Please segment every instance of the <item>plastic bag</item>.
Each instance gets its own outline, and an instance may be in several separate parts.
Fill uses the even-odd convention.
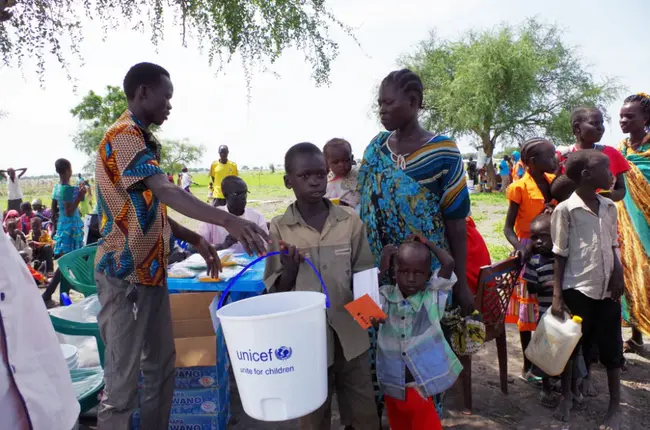
[[[171,278],[185,278],[183,279],[193,278],[196,276],[196,272],[186,267],[184,267],[179,263],[172,266],[168,269],[168,277]]]
[[[77,357],[78,363],[77,368],[86,368],[100,366],[100,362],[97,344],[95,337],[83,336],[64,335],[56,332],[60,344],[69,344],[75,346],[77,349]]]
[[[197,253],[192,255],[183,261],[176,264],[182,267],[194,270],[207,270],[207,264],[204,259],[201,255]]]
[[[222,272],[219,273],[218,278],[214,278],[208,277],[207,271],[202,272],[198,275],[199,281],[204,282],[227,282],[239,273],[243,268],[239,266],[229,266],[222,268]]]
[[[50,314],[59,318],[74,322],[89,323],[97,323],[97,315],[102,308],[97,295],[92,295],[70,305],[51,309]]]
[[[226,261],[235,265],[241,266],[245,266],[251,262],[252,260],[244,254],[234,254]]]

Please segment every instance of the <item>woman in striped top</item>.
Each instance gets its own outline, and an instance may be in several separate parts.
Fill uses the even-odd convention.
[[[365,151],[358,177],[358,188],[360,192],[360,215],[365,224],[369,242],[378,266],[381,262],[382,250],[389,245],[400,246],[411,234],[421,235],[441,248],[450,250],[455,262],[455,270],[458,280],[453,291],[453,301],[465,312],[471,311],[473,299],[467,284],[466,272],[467,252],[467,231],[466,218],[469,214],[470,204],[462,157],[457,145],[450,138],[427,131],[418,123],[418,114],[423,105],[423,86],[419,77],[409,69],[391,72],[382,82],[379,92],[379,106],[381,121],[387,131],[381,132],[374,138]],[[430,265],[433,273],[440,267],[440,262],[433,257]],[[380,414],[382,407],[381,395],[378,391],[378,405]]]

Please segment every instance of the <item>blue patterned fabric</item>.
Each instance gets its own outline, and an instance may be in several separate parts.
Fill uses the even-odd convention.
[[[57,229],[54,238],[55,244],[54,251],[54,255],[62,255],[80,248],[83,246],[83,223],[78,207],[71,216],[67,216],[65,212],[65,203],[71,203],[75,202],[78,194],[78,188],[68,185],[56,184],[53,190],[52,199],[57,201],[59,216],[58,214]]]
[[[422,233],[425,237],[443,248],[448,249],[444,226],[444,219],[462,219],[469,215],[470,203],[465,177],[462,157],[455,143],[446,137],[438,135],[417,151],[406,156],[406,169],[399,169],[391,158],[389,149],[386,144],[390,133],[382,132],[373,140],[365,151],[359,174],[359,189],[361,193],[360,215],[365,224],[371,249],[379,266],[382,249],[389,244],[399,245],[411,234]],[[438,259],[432,258],[432,270],[439,268]]]
[[[416,151],[405,156],[406,168],[401,171],[392,159],[387,143],[391,133],[382,131],[372,141],[366,149],[359,171],[358,186],[361,196],[359,214],[365,225],[370,246],[378,266],[380,262],[382,249],[389,244],[399,245],[412,233],[421,233],[442,248],[448,249],[443,219],[464,219],[469,215],[470,203],[462,157],[456,143],[444,136],[436,136]],[[383,411],[383,393],[378,383],[376,364],[377,332],[370,330],[371,347],[370,352],[372,373],[378,412],[381,418]],[[438,410],[441,415],[444,392],[433,397]],[[440,264],[436,258],[432,258],[432,270],[439,268]]]

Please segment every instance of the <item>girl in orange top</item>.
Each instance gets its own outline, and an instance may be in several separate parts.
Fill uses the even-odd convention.
[[[552,200],[550,189],[550,184],[555,177],[552,173],[556,170],[556,151],[554,145],[548,140],[541,138],[533,138],[524,143],[521,150],[521,158],[527,169],[523,177],[509,186],[506,193],[509,204],[504,230],[504,234],[524,263],[527,261],[530,239],[530,225],[533,219],[545,211],[546,207],[550,205]],[[526,349],[531,339],[531,331],[535,331],[538,311],[537,297],[528,293],[525,282],[520,282],[512,297],[506,318],[506,323],[517,323],[520,333],[522,351]],[[524,365],[522,376],[525,380],[537,379],[528,375],[533,364],[524,357]]]

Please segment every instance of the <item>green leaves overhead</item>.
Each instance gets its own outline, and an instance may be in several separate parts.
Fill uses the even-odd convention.
[[[325,0],[55,0],[16,0],[12,7],[6,5],[7,0],[0,1],[0,30],[0,52],[5,63],[15,60],[20,66],[25,58],[35,58],[41,78],[45,70],[46,55],[52,54],[65,69],[69,72],[68,51],[79,57],[79,47],[83,39],[83,30],[87,30],[91,24],[100,25],[105,34],[123,25],[127,25],[150,34],[152,43],[156,45],[164,38],[171,25],[178,29],[183,45],[189,37],[196,40],[202,52],[206,53],[210,65],[216,62],[220,66],[230,61],[235,53],[239,53],[249,77],[251,66],[267,60],[274,61],[289,47],[301,49],[312,68],[312,75],[317,85],[328,83],[331,61],[338,55],[338,45],[329,37],[329,27],[333,24],[352,36],[350,28],[335,18],[325,5]]]
[[[580,106],[596,106],[602,109],[617,96],[621,86],[613,78],[595,79],[580,59],[575,49],[567,46],[562,40],[560,30],[553,26],[545,26],[532,19],[518,27],[504,25],[488,31],[470,32],[457,41],[440,40],[433,32],[430,39],[423,42],[414,53],[400,59],[403,65],[412,69],[422,77],[425,90],[425,107],[424,118],[427,127],[435,131],[451,133],[456,136],[473,136],[487,154],[491,156],[498,139],[517,142],[534,135],[545,135],[559,145],[574,141],[569,119],[571,110]]]

